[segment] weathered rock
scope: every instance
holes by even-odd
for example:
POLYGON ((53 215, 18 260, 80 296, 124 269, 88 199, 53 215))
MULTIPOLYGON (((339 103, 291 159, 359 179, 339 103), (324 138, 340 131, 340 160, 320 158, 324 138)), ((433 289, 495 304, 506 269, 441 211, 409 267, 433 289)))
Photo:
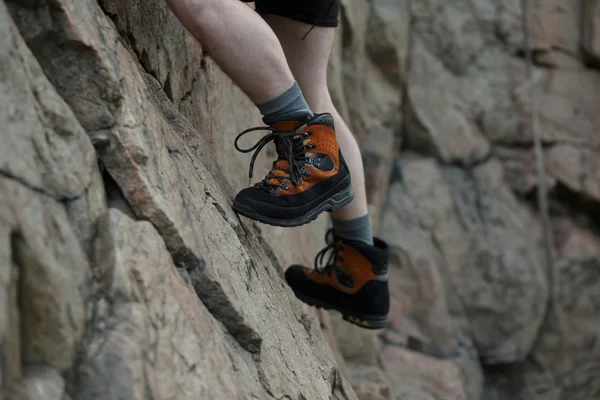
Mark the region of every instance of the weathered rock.
MULTIPOLYGON (((323 339, 315 319, 306 317, 267 256, 255 231, 250 227, 242 224, 230 208, 230 199, 221 188, 223 184, 210 170, 215 167, 206 145, 198 137, 199 148, 191 149, 182 140, 195 132, 190 124, 174 110, 158 83, 141 69, 132 55, 122 44, 110 20, 93 1, 78 2, 53 0, 45 4, 54 19, 42 22, 54 24, 41 35, 31 32, 30 26, 22 25, 22 30, 60 91, 71 84, 63 78, 71 73, 84 82, 105 81, 102 90, 113 88, 113 97, 99 96, 94 90, 63 93, 92 137, 103 164, 122 192, 136 217, 151 222, 162 238, 176 265, 187 270, 196 292, 213 316, 224 325, 238 343, 253 355, 261 387, 273 397, 318 398, 331 395, 335 398, 354 398, 353 392, 341 376, 323 339), (74 56, 83 47, 92 65, 82 71, 74 56), (39 44, 41 36, 62 50, 54 53, 39 44), (74 20, 79 21, 77 31, 63 31, 62 23, 74 20), (99 129, 108 109, 112 125, 99 129), (85 114, 73 104, 87 104, 91 109, 85 114)), ((121 331, 147 326, 143 314, 130 304, 132 309, 124 308, 126 324, 109 337, 116 347, 108 348, 100 363, 108 362, 123 340, 121 331)), ((21 24, 43 14, 13 3, 13 13, 21 24)), ((145 361, 124 364, 123 374, 133 379, 145 370, 145 361)), ((135 397, 155 388, 135 387, 118 389, 135 397)), ((128 357, 136 358, 148 337, 142 336, 143 341, 128 348, 128 357)), ((106 376, 100 375, 89 386, 101 385, 106 376)), ((99 344, 92 342, 92 349, 99 344)))
MULTIPOLYGON (((483 135, 494 143, 531 143, 531 136, 524 136, 520 130, 523 118, 528 118, 529 114, 525 117, 521 117, 520 110, 515 98, 519 92, 523 96, 529 95, 528 86, 524 83, 526 78, 526 66, 523 60, 515 58, 505 51, 502 45, 484 47, 470 66, 466 76, 459 78, 459 97, 462 98, 466 107, 463 111, 468 118, 480 128, 483 135)), ((536 77, 540 75, 536 72, 536 77)))
POLYGON ((348 376, 350 380, 359 400, 391 400, 396 398, 393 393, 388 379, 380 368, 372 365, 350 364, 348 367, 348 376))
MULTIPOLYGON (((464 2, 446 2, 418 1, 412 3, 414 21, 414 48, 411 52, 411 71, 423 71, 420 75, 425 82, 439 82, 434 99, 430 96, 425 103, 433 111, 453 109, 446 104, 452 104, 463 124, 444 124, 451 127, 463 125, 460 131, 473 130, 472 126, 482 127, 482 133, 495 142, 512 143, 531 143, 529 87, 526 83, 524 62, 511 56, 510 52, 502 48, 503 40, 516 47, 521 39, 512 38, 509 31, 518 32, 521 11, 517 1, 502 2, 496 17, 490 10, 491 1, 473 2, 471 7, 464 2), (433 56, 424 63, 426 67, 444 65, 432 71, 423 70, 423 63, 417 65, 422 46, 418 43, 423 44, 433 56), (498 25, 501 40, 493 35, 495 23, 498 25), (460 17, 455 16, 459 9, 462 13, 460 17), (462 39, 457 32, 467 36, 462 39)), ((576 3, 541 2, 540 9, 531 11, 539 23, 531 22, 532 47, 536 50, 536 55, 557 66, 567 64, 567 68, 551 72, 535 71, 535 79, 539 99, 537 106, 541 114, 541 132, 545 141, 598 142, 590 136, 590 126, 597 126, 597 117, 589 106, 595 103, 597 90, 582 89, 597 86, 597 76, 577 66, 579 32, 578 23, 579 7, 576 3), (571 58, 565 60, 564 54, 571 58)), ((431 148, 422 144, 416 149, 430 154, 431 148)), ((443 149, 453 148, 451 143, 444 143, 443 149)), ((415 112, 409 106, 407 110, 409 116, 415 112)), ((466 145, 466 140, 457 145, 466 145)))
POLYGON ((341 77, 343 94, 337 96, 345 98, 350 126, 355 130, 357 136, 362 139, 362 135, 367 132, 368 121, 361 115, 364 95, 364 82, 361 78, 365 76, 364 70, 366 64, 363 60, 368 59, 364 42, 368 25, 369 3, 364 0, 341 0, 340 26, 340 33, 337 38, 340 47, 341 65, 341 77))
POLYGON ((395 204, 386 211, 382 225, 382 236, 392 248, 390 272, 390 287, 391 305, 389 330, 406 333, 406 325, 411 319, 417 322, 418 332, 408 332, 434 343, 448 352, 455 347, 460 325, 465 327, 465 323, 456 318, 464 313, 456 298, 456 292, 446 289, 447 271, 438 269, 443 262, 439 252, 429 238, 430 234, 425 230, 418 227, 416 219, 411 212, 414 206, 404 194, 400 185, 394 184, 389 191, 395 204))
MULTIPOLYGON (((401 100, 401 89, 391 84, 387 76, 391 74, 396 80, 404 75, 403 67, 398 60, 398 69, 392 69, 383 60, 381 65, 371 62, 368 56, 368 43, 371 34, 379 34, 389 38, 389 35, 397 35, 399 30, 393 27, 383 28, 378 33, 369 29, 369 2, 362 0, 343 0, 340 18, 341 22, 340 33, 336 38, 337 42, 335 46, 342 59, 339 67, 332 66, 329 71, 340 75, 330 77, 329 81, 334 83, 343 81, 343 85, 334 85, 334 99, 338 99, 337 104, 342 106, 346 121, 361 145, 370 134, 384 127, 395 131, 399 126, 399 115, 398 110, 401 100), (342 90, 343 94, 338 93, 342 90)), ((396 54, 400 60, 404 58, 403 52, 407 50, 398 42, 393 50, 389 50, 396 54)), ((395 6, 389 5, 395 9, 401 14, 395 6)), ((373 49, 379 51, 389 51, 380 49, 373 49)), ((378 7, 384 7, 383 3, 378 7)))
POLYGON ((534 58, 536 64, 543 67, 551 68, 555 68, 563 70, 582 70, 583 68, 578 59, 574 56, 570 54, 558 51, 551 51, 549 52, 545 52, 537 53, 534 58))
MULTIPOLYGON (((502 161, 504 169, 504 175, 507 182, 514 192, 522 196, 528 195, 534 192, 538 184, 536 165, 535 153, 533 149, 521 148, 515 148, 499 146, 494 146, 492 154, 502 161)), ((556 184, 556 179, 549 174, 545 174, 546 187, 552 190, 556 184)))
POLYGON ((367 330, 351 325, 344 321, 338 312, 330 312, 330 322, 337 346, 346 361, 357 364, 370 365, 377 365, 379 357, 380 344, 375 332, 367 330))
POLYGON ((133 2, 121 0, 100 0, 100 4, 105 12, 113 21, 124 40, 128 41, 144 69, 156 79, 174 104, 178 105, 188 97, 194 83, 202 75, 201 62, 202 50, 199 43, 183 26, 171 11, 166 1, 155 1, 133 2))
POLYGON ((595 63, 600 62, 600 2, 596 0, 582 0, 582 25, 581 46, 590 62, 595 63))
POLYGON ((360 90, 360 97, 356 98, 349 97, 354 101, 348 101, 350 111, 357 112, 362 122, 362 125, 351 124, 353 133, 362 145, 369 139, 369 135, 375 134, 381 130, 390 130, 396 133, 399 131, 401 120, 401 115, 399 111, 401 106, 402 96, 400 89, 389 84, 385 77, 377 65, 370 63, 365 63, 363 70, 363 75, 353 77, 363 84, 360 90), (365 77, 369 77, 368 81, 365 77))
POLYGON ((5 5, 1 3, 0 44, 0 57, 2 93, 0 108, 0 120, 8 123, 3 132, 4 143, 0 150, 0 170, 3 176, 18 181, 34 190, 60 200, 67 200, 79 197, 89 184, 91 177, 91 166, 94 160, 94 152, 89 140, 66 103, 58 95, 31 53, 20 37, 17 29, 11 21, 5 5))
POLYGON ((394 371, 395 378, 391 381, 397 399, 440 400, 469 400, 468 393, 462 383, 461 373, 459 369, 452 361, 438 360, 394 346, 384 348, 383 355, 383 363, 386 371, 394 371))
MULTIPOLYGON (((600 147, 600 138, 596 133, 600 126, 600 117, 596 111, 596 105, 600 98, 600 77, 596 72, 588 70, 575 71, 571 70, 557 70, 547 73, 544 79, 539 81, 539 88, 537 92, 537 107, 540 117, 540 130, 547 141, 587 146, 595 149, 600 147)), ((529 94, 526 90, 518 97, 523 117, 522 138, 528 138, 531 142, 532 134, 531 125, 529 117, 530 103, 529 94)))
MULTIPOLYGON (((443 317, 447 310, 468 317, 469 332, 484 363, 493 363, 523 360, 530 350, 536 337, 548 295, 539 250, 538 234, 533 229, 535 222, 527 210, 521 207, 503 181, 501 167, 498 162, 491 161, 466 173, 456 168, 439 168, 430 160, 403 158, 399 165, 401 181, 394 186, 390 211, 384 219, 384 237, 419 263, 418 274, 434 274, 438 280, 436 285, 419 282, 417 288, 430 288, 434 290, 428 297, 428 304, 440 304, 435 308, 443 317), (430 258, 431 267, 425 269, 423 257, 430 258)), ((437 328, 435 317, 428 317, 429 321, 437 328)), ((434 340, 440 341, 445 336, 438 333, 434 340)), ((447 335, 451 335, 453 328, 446 328, 447 335)))
MULTIPOLYGON (((330 94, 363 147, 370 209, 375 229, 392 245, 390 327, 378 337, 297 302, 279 277, 284 267, 297 261, 309 265, 322 244, 327 216, 310 226, 294 229, 262 227, 234 215, 229 207, 233 194, 245 185, 249 156, 235 152, 232 139, 238 131, 262 124, 256 109, 171 13, 164 1, 99 0, 102 11, 93 0, 5 0, 44 71, 24 47, 17 31, 0 7, 0 114, 6 146, 0 148, 0 314, 1 389, 19 398, 133 398, 355 398, 341 374, 347 374, 360 398, 528 400, 598 398, 597 274, 600 243, 597 232, 600 192, 598 173, 600 80, 594 68, 599 63, 598 0, 530 2, 529 33, 533 50, 536 106, 539 111, 556 249, 556 287, 548 292, 548 271, 542 266, 540 225, 531 213, 536 185, 530 113, 533 109, 525 69, 520 0, 411 0, 342 0, 340 23, 329 68, 330 94), (421 152, 419 158, 403 157, 396 172, 391 161, 404 138, 403 149, 421 152), (405 350, 410 335, 423 341, 422 355, 405 350), (84 128, 99 152, 102 175, 84 128), (555 312, 545 315, 548 295, 554 298, 555 312), (378 365, 382 356, 393 394, 378 365), (72 365, 77 348, 82 368, 72 365), (482 396, 482 361, 487 390, 482 396), (343 357, 371 364, 357 366, 343 357)), ((273 155, 271 148, 257 162, 255 176, 261 176, 273 155)))
POLYGON ((54 369, 41 366, 33 366, 25 369, 23 378, 12 389, 8 396, 9 399, 22 400, 65 400, 66 395, 65 390, 65 383, 63 377, 54 369))
POLYGON ((493 400, 505 400, 519 398, 536 400, 549 399, 592 399, 598 397, 600 389, 595 378, 600 371, 598 348, 596 344, 600 330, 596 316, 598 311, 598 268, 600 257, 598 237, 576 225, 568 218, 554 219, 554 228, 557 233, 557 251, 555 264, 553 308, 544 322, 537 342, 526 362, 505 367, 506 371, 489 371, 490 378, 484 396, 493 400))
POLYGON ((513 54, 522 49, 524 44, 524 31, 522 25, 522 3, 518 0, 505 0, 507 1, 496 2, 497 11, 496 14, 496 33, 499 40, 506 46, 508 51, 513 54))
POLYGON ((474 2, 460 1, 426 0, 414 0, 410 2, 413 21, 413 34, 419 37, 423 42, 440 60, 451 73, 458 75, 463 75, 482 51, 495 36, 495 22, 496 13, 494 1, 490 0, 482 0, 474 2))
POLYGON ((313 313, 315 313, 319 322, 321 330, 323 331, 323 335, 327 343, 331 349, 335 357, 336 361, 345 377, 347 375, 347 367, 346 362, 343 355, 342 355, 336 340, 335 334, 333 330, 333 325, 331 321, 331 312, 321 309, 313 309, 313 313))
POLYGON ((269 396, 259 382, 259 373, 249 353, 243 352, 195 295, 194 289, 186 285, 178 273, 163 240, 151 224, 146 221, 137 222, 113 208, 110 212, 109 231, 112 241, 107 251, 115 251, 115 256, 111 279, 112 285, 102 302, 107 304, 106 315, 99 315, 90 329, 92 333, 83 361, 78 371, 76 398, 98 399, 195 398, 228 399, 246 397, 265 398, 269 396))
POLYGON ((409 77, 407 85, 407 100, 404 113, 405 135, 404 148, 432 155, 447 163, 473 164, 485 158, 489 152, 490 148, 489 144, 480 133, 478 128, 462 111, 465 107, 457 95, 459 90, 458 83, 444 68, 442 64, 430 54, 419 40, 414 40, 409 77))
MULTIPOLYGON (((224 208, 219 204, 228 204, 215 181, 204 180, 199 177, 210 175, 183 144, 161 113, 159 104, 167 100, 150 78, 146 80, 127 50, 118 43, 116 32, 97 5, 91 6, 85 11, 80 6, 64 10, 71 19, 81 19, 83 26, 104 25, 103 29, 97 31, 96 36, 87 34, 79 39, 86 42, 99 66, 86 71, 72 71, 90 82, 99 78, 93 75, 96 70, 103 70, 106 86, 115 88, 123 106, 117 109, 113 103, 99 104, 98 108, 114 110, 113 118, 115 125, 107 131, 90 133, 97 139, 102 134, 102 141, 98 146, 102 161, 119 186, 138 217, 152 221, 162 234, 177 263, 184 268, 195 271, 197 283, 205 288, 198 290, 213 307, 221 310, 223 319, 229 328, 241 335, 239 339, 249 348, 256 350, 261 342, 256 332, 246 325, 245 318, 227 296, 215 278, 198 279, 210 271, 205 268, 208 259, 213 266, 215 261, 247 270, 250 259, 233 261, 213 246, 221 233, 199 229, 204 224, 213 225, 224 216, 230 223, 226 225, 232 233, 237 221, 229 207, 224 208), (189 220, 188 213, 198 215, 196 220, 189 220), (198 246, 206 246, 208 251, 200 253, 198 246), (147 136, 144 132, 152 132, 153 136, 147 136), (169 185, 177 185, 170 190, 169 185), (206 232, 210 237, 203 237, 206 232)), ((82 92, 68 99, 72 103, 83 103, 97 101, 93 92, 82 92)), ((66 71, 70 68, 78 68, 77 64, 59 65, 48 60, 51 69, 46 72, 57 80, 61 77, 53 75, 54 70, 66 71)), ((79 116, 89 125, 96 126, 97 122, 88 120, 93 113, 79 116)), ((240 250, 241 243, 229 240, 230 245, 240 250)), ((60 82, 58 88, 69 86, 69 82, 60 82)), ((60 61, 67 61, 68 57, 62 57, 60 61)), ((213 271, 219 275, 221 269, 213 271)), ((232 291, 232 285, 226 285, 232 291)))
POLYGON ((73 114, 48 81, 39 65, 23 41, 4 4, 0 3, 0 57, 2 94, 0 98, 0 118, 4 123, 3 137, 8 145, 0 150, 0 178, 2 213, 0 231, 2 238, 2 276, 4 317, 1 325, 3 345, 16 346, 6 351, 6 384, 10 384, 10 379, 19 376, 22 364, 45 364, 63 373, 71 367, 84 329, 85 319, 85 304, 90 293, 90 266, 65 208, 64 201, 75 201, 84 194, 93 176, 98 173, 92 145, 73 114), (19 313, 15 315, 17 304, 19 313))
POLYGON ((568 399, 590 399, 598 397, 600 393, 600 385, 596 378, 600 372, 600 351, 596 344, 600 338, 600 326, 597 317, 600 306, 600 241, 597 236, 581 229, 568 220, 557 221, 563 237, 558 247, 554 280, 554 310, 547 318, 542 328, 540 338, 534 348, 526 370, 525 396, 534 400, 541 399, 544 393, 552 393, 559 389, 561 398, 568 399))
MULTIPOLYGON (((432 172, 427 162, 414 160, 414 171, 420 171, 420 177, 402 174, 402 180, 393 184, 390 189, 390 203, 383 220, 383 236, 392 247, 389 276, 391 300, 390 325, 383 337, 384 345, 408 347, 414 338, 421 341, 420 351, 431 356, 449 358, 461 372, 462 382, 467 398, 478 399, 481 392, 483 380, 476 353, 470 338, 472 334, 465 306, 460 298, 452 274, 436 239, 432 239, 434 233, 426 227, 434 220, 426 222, 420 218, 421 212, 415 212, 420 206, 432 213, 440 212, 437 219, 443 220, 448 218, 447 206, 451 206, 451 195, 441 176, 424 179, 432 172), (427 186, 419 189, 420 195, 412 197, 410 187, 421 184, 427 186)), ((399 375, 395 372, 389 378, 395 385, 398 398, 430 398, 410 385, 410 381, 398 380, 399 375)), ((392 371, 391 366, 386 365, 386 370, 392 371)))
MULTIPOLYGON (((537 3, 529 3, 528 14, 529 34, 530 44, 532 48, 532 58, 536 64, 544 67, 566 69, 581 68, 580 60, 581 56, 580 42, 582 17, 582 0, 563 2, 559 0, 552 0, 537 3)), ((521 25, 518 29, 522 32, 526 29, 521 25)), ((524 51, 524 40, 520 46, 524 51)))
POLYGON ((546 152, 546 173, 551 176, 574 192, 579 194, 586 200, 596 203, 600 203, 600 149, 596 150, 582 147, 566 145, 556 145, 546 152))
POLYGON ((564 2, 560 0, 550 0, 537 3, 532 3, 528 11, 532 47, 538 52, 542 51, 547 52, 564 52, 576 57, 578 56, 579 52, 581 1, 576 1, 564 2))
MULTIPOLYGON (((3 205, 7 210, 9 219, 3 223, 2 232, 5 248, 3 252, 8 258, 5 265, 10 267, 12 262, 18 273, 18 282, 13 282, 18 288, 17 297, 19 309, 22 361, 26 363, 45 363, 63 372, 69 368, 74 360, 77 345, 82 336, 85 322, 85 302, 88 295, 90 274, 88 262, 71 227, 63 205, 55 200, 43 195, 39 195, 16 182, 5 178, 0 178, 3 196, 3 205)), ((10 282, 11 268, 3 273, 9 276, 2 282, 10 282)))
POLYGON ((405 61, 408 51, 410 23, 409 1, 379 0, 371 1, 370 17, 368 23, 369 34, 366 38, 366 43, 367 49, 376 65, 381 69, 388 80, 395 85, 402 85, 404 76, 405 66, 405 61))
POLYGON ((95 162, 91 172, 91 180, 89 185, 79 197, 71 200, 65 201, 66 210, 73 230, 89 259, 93 258, 93 244, 99 232, 97 224, 100 217, 104 215, 107 207, 107 199, 103 177, 97 162, 95 162))
MULTIPOLYGON (((580 204, 587 204, 591 210, 597 209, 597 205, 600 200, 600 187, 598 177, 600 166, 598 162, 598 151, 592 147, 568 144, 557 144, 544 151, 544 159, 545 163, 544 174, 547 188, 551 191, 560 192, 562 187, 579 199, 580 204)), ((493 152, 503 161, 507 179, 514 191, 522 195, 532 194, 538 184, 534 149, 527 149, 496 147, 493 152)))

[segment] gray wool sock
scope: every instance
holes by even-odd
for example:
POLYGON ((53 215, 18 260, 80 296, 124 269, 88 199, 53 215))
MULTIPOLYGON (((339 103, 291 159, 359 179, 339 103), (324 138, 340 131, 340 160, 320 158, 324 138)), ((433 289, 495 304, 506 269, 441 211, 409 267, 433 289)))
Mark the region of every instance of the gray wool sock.
POLYGON ((296 81, 290 88, 275 98, 264 103, 257 105, 263 117, 263 122, 267 125, 282 121, 289 121, 296 120, 303 121, 314 115, 303 96, 301 90, 296 81))
POLYGON ((373 238, 369 213, 364 216, 350 220, 340 220, 332 219, 332 226, 335 234, 347 240, 361 241, 369 245, 373 245, 373 238))

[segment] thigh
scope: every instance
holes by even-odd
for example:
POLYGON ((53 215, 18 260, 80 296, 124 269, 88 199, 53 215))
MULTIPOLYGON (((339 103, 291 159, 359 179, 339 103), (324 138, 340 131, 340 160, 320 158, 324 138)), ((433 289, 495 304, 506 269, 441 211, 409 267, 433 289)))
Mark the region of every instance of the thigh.
POLYGON ((306 99, 311 106, 317 106, 329 96, 327 86, 327 68, 335 33, 335 29, 331 27, 316 26, 274 14, 262 14, 265 20, 276 34, 282 46, 290 69, 295 79, 298 83, 306 99), (309 35, 304 37, 310 31, 309 35))

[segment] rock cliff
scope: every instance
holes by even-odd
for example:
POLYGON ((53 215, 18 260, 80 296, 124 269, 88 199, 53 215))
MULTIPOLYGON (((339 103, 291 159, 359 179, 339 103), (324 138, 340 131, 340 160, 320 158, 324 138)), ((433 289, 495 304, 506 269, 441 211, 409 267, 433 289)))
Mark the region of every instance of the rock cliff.
POLYGON ((600 117, 600 1, 592 0, 533 2, 528 18, 534 61, 535 105, 531 101, 523 44, 522 11, 518 0, 342 0, 341 23, 329 67, 330 90, 337 106, 350 123, 362 146, 374 229, 392 246, 390 326, 375 334, 348 325, 335 314, 319 312, 299 304, 280 276, 290 262, 312 263, 328 221, 324 216, 309 226, 291 229, 266 227, 238 217, 230 208, 234 193, 245 185, 248 158, 233 149, 234 134, 261 123, 256 109, 174 17, 163 0, 5 0, 0 5, 0 117, 4 127, 0 149, 0 356, 1 389, 8 399, 407 399, 564 400, 600 398, 600 297, 600 117), (530 110, 539 109, 554 239, 551 266, 544 259, 544 235, 535 196, 537 185, 530 110))

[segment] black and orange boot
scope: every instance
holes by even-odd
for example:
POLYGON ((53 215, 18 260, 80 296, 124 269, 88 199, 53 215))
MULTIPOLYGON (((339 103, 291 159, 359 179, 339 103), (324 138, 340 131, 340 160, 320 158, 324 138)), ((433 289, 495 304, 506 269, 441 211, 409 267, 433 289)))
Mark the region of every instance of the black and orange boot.
POLYGON ((256 157, 265 145, 272 141, 275 143, 278 157, 274 162, 271 170, 262 181, 241 191, 234 200, 233 209, 239 214, 266 224, 289 227, 303 225, 315 219, 324 211, 334 211, 344 206, 353 200, 354 196, 351 186, 351 177, 338 145, 332 116, 327 113, 315 115, 306 121, 289 121, 276 123, 269 127, 252 128, 240 133, 234 142, 237 150, 246 153, 254 151, 250 164, 249 178, 252 179, 253 168, 256 157), (249 149, 243 149, 238 146, 238 140, 247 133, 259 130, 266 130, 270 132, 249 149))
POLYGON ((390 304, 387 273, 389 254, 389 249, 386 243, 375 237, 373 246, 360 241, 349 241, 336 236, 331 229, 326 236, 328 246, 318 253, 315 259, 315 268, 311 269, 301 265, 294 265, 287 269, 285 276, 287 282, 299 299, 308 304, 320 308, 336 310, 340 312, 345 320, 364 328, 371 329, 380 329, 386 327, 390 304), (324 263, 327 252, 329 256, 324 263))

